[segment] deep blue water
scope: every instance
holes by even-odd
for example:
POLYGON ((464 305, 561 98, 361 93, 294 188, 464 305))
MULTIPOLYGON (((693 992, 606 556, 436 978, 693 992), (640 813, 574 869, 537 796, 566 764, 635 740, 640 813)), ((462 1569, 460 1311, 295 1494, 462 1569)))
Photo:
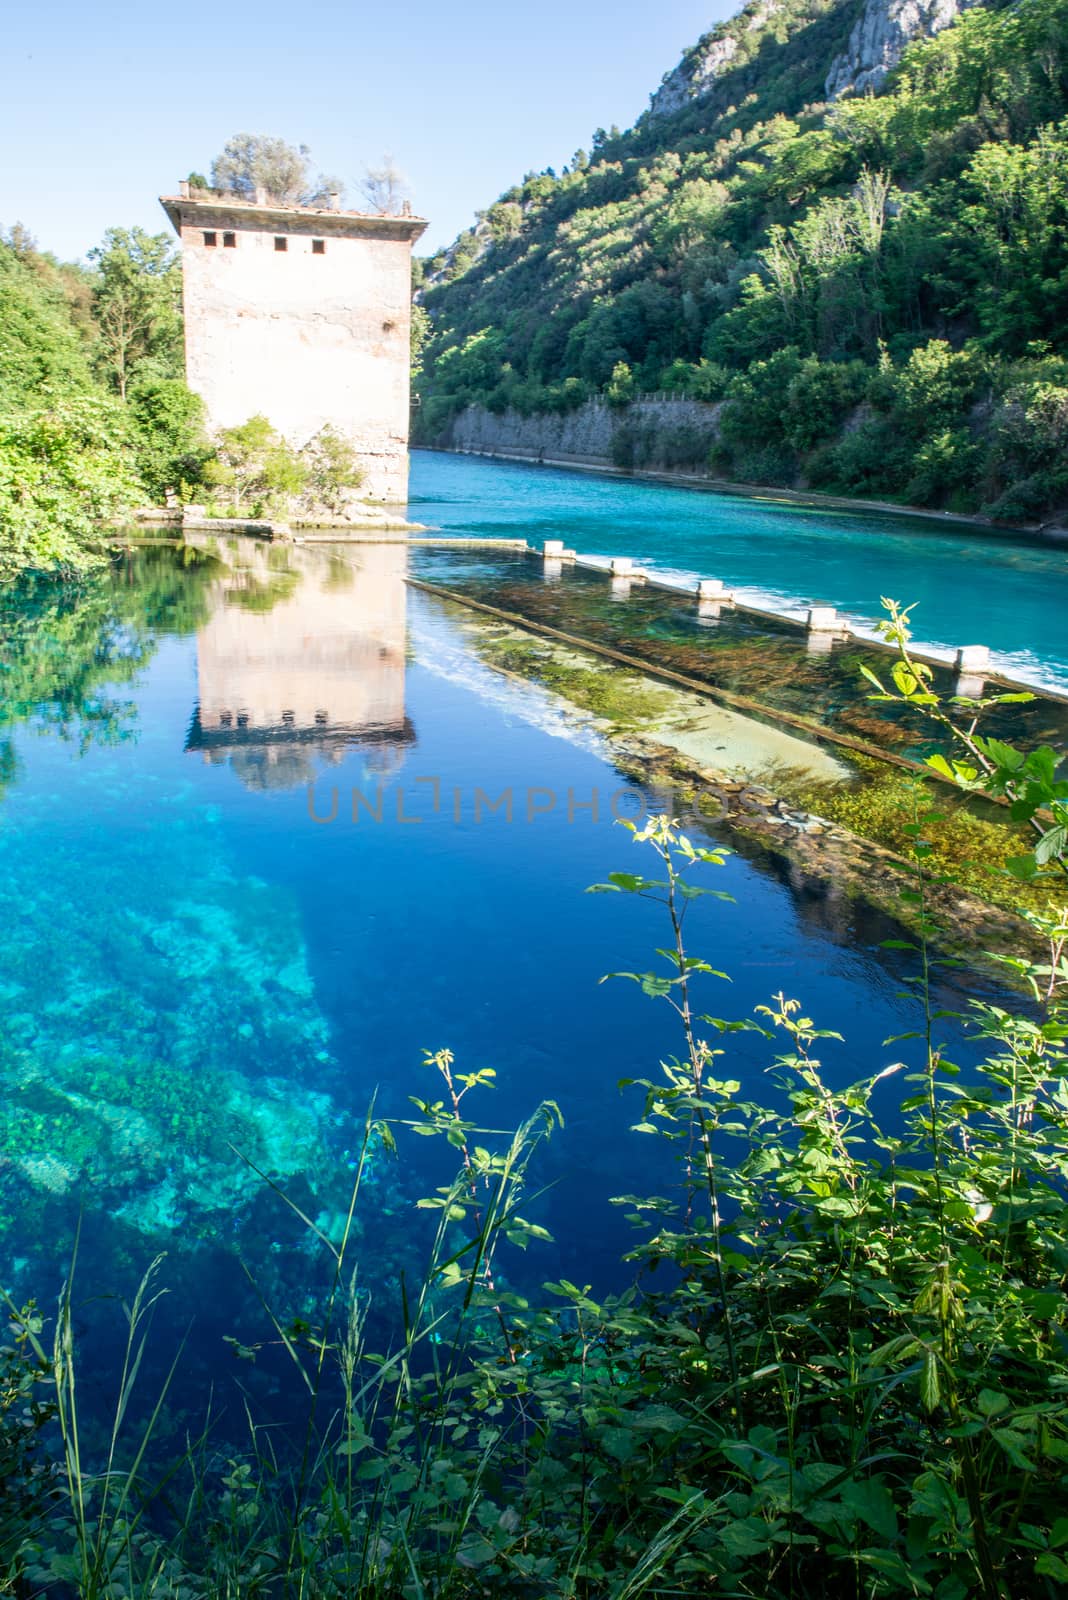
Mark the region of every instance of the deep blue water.
POLYGON ((1003 672, 1068 691, 1068 548, 988 535, 927 519, 802 507, 581 472, 524 466, 415 451, 411 479, 412 515, 421 522, 453 532, 530 539, 562 538, 582 555, 631 555, 661 573, 722 578, 744 600, 791 610, 813 603, 830 603, 863 627, 879 619, 882 595, 915 605, 916 638, 948 650, 971 642, 988 644, 1003 672))
MULTIPOLYGON (((63 609, 6 613, 0 814, 0 1280, 17 1295, 51 1300, 82 1216, 81 1274, 87 1291, 124 1293, 160 1249, 176 1327, 192 1319, 191 1371, 205 1379, 230 1370, 225 1332, 253 1336, 258 1312, 235 1261, 245 1260, 280 1313, 311 1313, 323 1272, 306 1232, 232 1148, 247 1154, 330 1233, 346 1203, 362 1117, 373 1095, 380 1115, 409 1115, 408 1095, 435 1092, 421 1051, 449 1047, 463 1070, 494 1066, 498 1084, 471 1111, 497 1129, 513 1125, 546 1096, 559 1100, 567 1122, 537 1170, 548 1191, 530 1206, 557 1238, 511 1268, 528 1285, 561 1274, 603 1288, 626 1278, 618 1259, 629 1235, 609 1197, 670 1181, 656 1150, 628 1129, 641 1105, 617 1080, 658 1074, 658 1061, 679 1048, 668 1011, 604 972, 648 967, 666 932, 654 906, 583 890, 611 870, 648 867, 611 815, 610 797, 625 786, 593 732, 534 687, 505 680, 483 665, 455 613, 404 588, 402 548, 348 556, 233 547, 187 571, 178 552, 138 553, 63 609), (477 789, 494 801, 511 789, 514 814, 475 812, 477 789), (600 816, 569 808, 597 790, 600 816)), ((902 956, 877 947, 894 929, 825 886, 793 885, 771 862, 734 855, 710 880, 737 901, 698 900, 690 909, 690 948, 730 972, 731 984, 709 982, 702 1009, 741 1018, 781 989, 847 1040, 825 1051, 828 1075, 840 1083, 916 1057, 917 1045, 883 1043, 917 1023, 916 1003, 902 989, 902 956)), ((401 1161, 379 1159, 360 1212, 361 1281, 386 1302, 418 1260, 423 1217, 414 1201, 442 1177, 428 1142, 401 1133, 401 1161)), ((760 1090, 774 1050, 755 1035, 739 1036, 723 1068, 760 1090)), ((435 461, 419 469, 481 490, 485 468, 435 461)), ((947 1022, 951 1050, 965 1060, 971 1049, 947 1022)))

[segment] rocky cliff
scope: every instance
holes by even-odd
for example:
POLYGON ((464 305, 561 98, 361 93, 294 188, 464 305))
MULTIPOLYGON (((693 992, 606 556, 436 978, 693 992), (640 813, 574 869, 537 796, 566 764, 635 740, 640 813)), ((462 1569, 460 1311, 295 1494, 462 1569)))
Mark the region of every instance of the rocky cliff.
POLYGON ((755 0, 736 17, 722 23, 701 38, 683 57, 678 66, 664 77, 660 87, 651 97, 650 116, 657 117, 671 115, 710 90, 716 80, 744 48, 747 34, 754 35, 762 31, 768 21, 780 7, 780 0, 755 0))
POLYGON ((831 101, 848 92, 857 93, 878 87, 914 38, 933 36, 953 22, 966 9, 979 0, 868 0, 854 27, 846 49, 832 61, 826 81, 826 98, 831 101))
MULTIPOLYGON (((900 58, 907 44, 914 39, 934 35, 954 21, 962 11, 982 0, 868 0, 853 26, 846 47, 834 56, 826 76, 825 89, 827 100, 877 87, 900 58)), ((780 33, 798 22, 786 0, 752 0, 736 17, 721 23, 704 35, 666 76, 651 99, 649 115, 654 119, 671 116, 710 93, 724 73, 750 58, 769 32, 780 33)), ((816 7, 810 8, 813 15, 843 7, 816 7)))

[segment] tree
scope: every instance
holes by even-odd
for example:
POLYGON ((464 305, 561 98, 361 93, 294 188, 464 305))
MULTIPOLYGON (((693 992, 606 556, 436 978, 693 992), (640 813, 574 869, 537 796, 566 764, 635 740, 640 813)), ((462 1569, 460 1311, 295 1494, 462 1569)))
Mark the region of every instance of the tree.
POLYGON ((355 450, 349 439, 328 424, 311 440, 302 454, 307 473, 305 497, 309 510, 314 513, 326 512, 339 514, 345 511, 363 480, 364 474, 358 463, 355 450))
POLYGON ((413 304, 411 311, 410 349, 411 355, 411 380, 414 386, 418 383, 422 375, 422 353, 431 333, 431 326, 429 314, 421 304, 413 304))
POLYGON ((204 468, 204 481, 227 491, 233 514, 248 510, 258 515, 277 503, 288 506, 292 498, 304 491, 308 478, 308 468, 297 453, 278 433, 263 414, 256 414, 243 424, 221 430, 217 438, 217 454, 204 468))
POLYGON ((110 228, 101 245, 89 253, 97 268, 92 297, 93 314, 99 331, 101 364, 121 398, 125 399, 132 375, 149 360, 154 363, 160 376, 179 376, 182 371, 181 269, 176 251, 166 234, 151 235, 137 226, 132 229, 110 228))
POLYGON ((309 146, 294 147, 278 137, 238 133, 229 139, 211 166, 212 185, 216 190, 253 201, 259 189, 265 190, 269 198, 278 204, 312 206, 325 204, 332 193, 344 194, 345 187, 340 179, 321 173, 313 177, 309 146))
POLYGON ((6 244, 14 253, 17 257, 22 258, 36 254, 38 250, 37 240, 23 222, 17 221, 5 233, 0 230, 0 243, 6 244))
POLYGON ((0 411, 20 409, 42 403, 45 396, 84 392, 93 387, 85 350, 60 284, 47 280, 33 259, 17 254, 9 243, 0 241, 0 411))
POLYGON ((605 396, 610 405, 621 407, 630 403, 636 395, 636 386, 631 368, 626 362, 618 361, 613 368, 609 382, 605 387, 605 396))
POLYGON ((135 458, 139 475, 154 500, 161 503, 168 493, 198 482, 210 452, 205 436, 203 403, 181 379, 156 377, 150 374, 133 380, 128 393, 129 411, 135 427, 135 458))
POLYGON ((410 192, 407 178, 396 165, 391 154, 384 154, 380 167, 367 167, 360 185, 361 194, 372 210, 385 214, 398 214, 409 197, 410 192))

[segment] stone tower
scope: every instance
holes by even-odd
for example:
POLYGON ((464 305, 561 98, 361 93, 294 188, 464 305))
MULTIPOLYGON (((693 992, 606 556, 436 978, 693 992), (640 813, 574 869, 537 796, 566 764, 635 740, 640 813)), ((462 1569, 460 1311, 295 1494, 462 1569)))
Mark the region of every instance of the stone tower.
POLYGON ((361 493, 382 501, 403 502, 407 495, 409 413, 410 249, 427 225, 412 215, 384 215, 276 204, 261 192, 253 202, 196 190, 183 183, 178 194, 160 200, 182 243, 187 384, 204 399, 209 428, 235 426, 261 413, 297 448, 328 424, 353 442, 366 476, 361 493))

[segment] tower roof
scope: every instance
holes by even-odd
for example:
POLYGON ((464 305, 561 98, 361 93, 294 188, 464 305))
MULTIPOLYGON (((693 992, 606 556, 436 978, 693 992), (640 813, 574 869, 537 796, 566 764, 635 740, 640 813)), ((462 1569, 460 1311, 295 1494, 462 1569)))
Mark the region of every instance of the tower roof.
POLYGON ((238 222, 267 229, 282 224, 292 225, 296 221, 304 221, 318 232, 355 235, 413 242, 422 235, 428 225, 426 219, 407 213, 362 212, 330 206, 320 207, 280 204, 264 196, 251 201, 232 194, 198 190, 193 193, 161 196, 160 202, 176 232, 180 235, 183 221, 218 219, 223 216, 238 222))

